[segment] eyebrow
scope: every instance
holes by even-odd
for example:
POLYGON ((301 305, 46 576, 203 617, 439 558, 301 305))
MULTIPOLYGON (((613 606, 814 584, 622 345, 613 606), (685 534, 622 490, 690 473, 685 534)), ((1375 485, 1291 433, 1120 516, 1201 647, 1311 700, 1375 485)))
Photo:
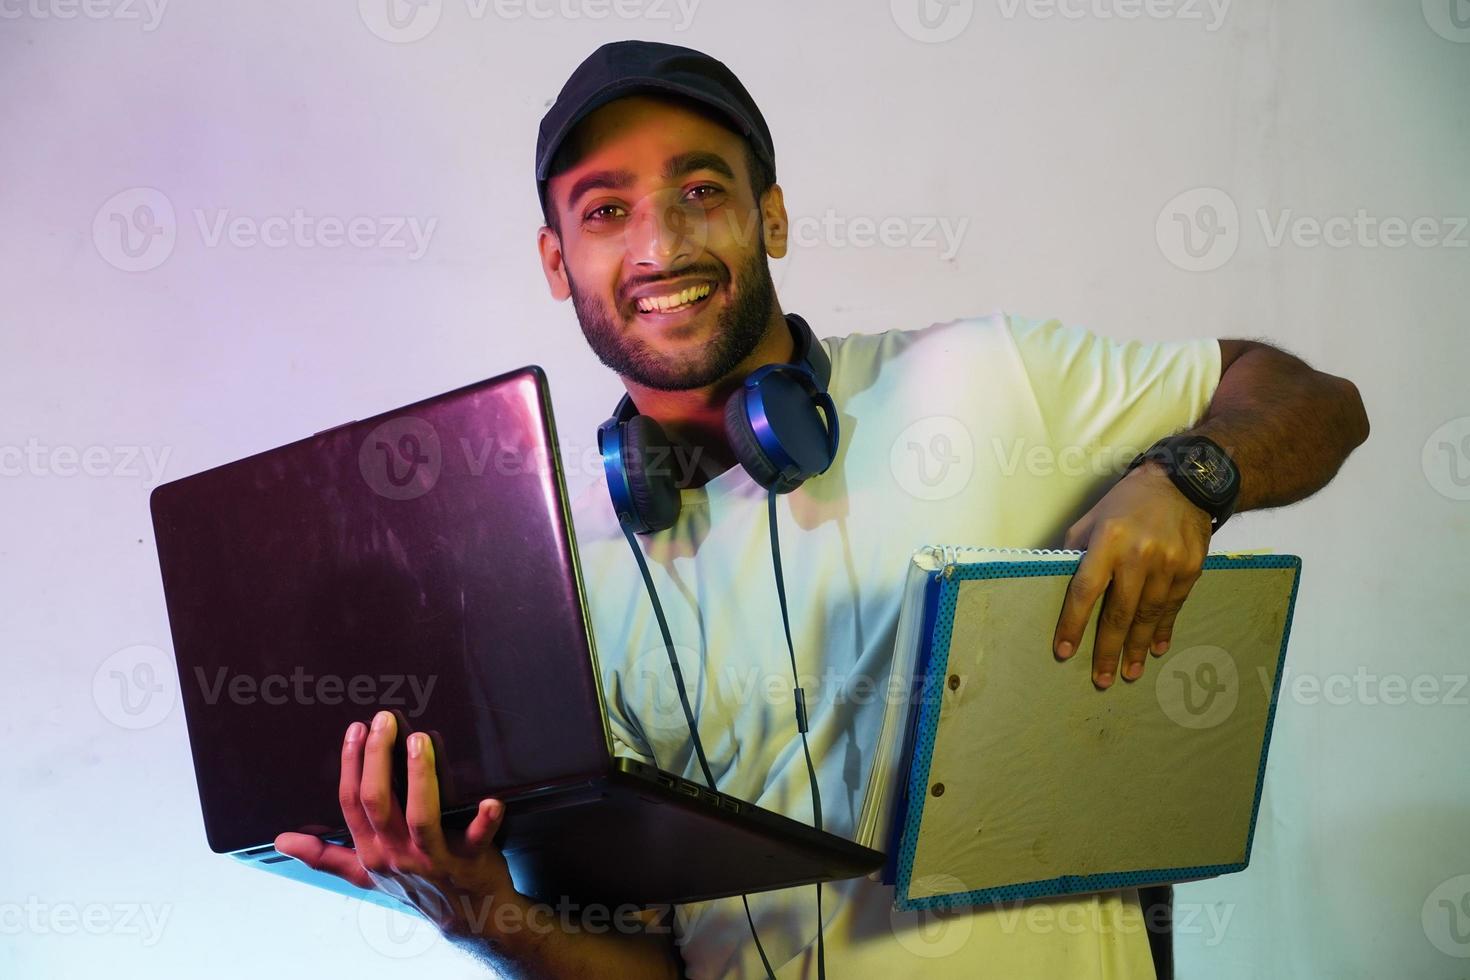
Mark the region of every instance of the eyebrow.
MULTIPOLYGON (((734 182, 735 176, 728 162, 721 155, 708 151, 693 151, 669 157, 665 162, 660 177, 665 180, 673 180, 701 170, 709 170, 734 182)), ((573 184, 568 196, 568 209, 572 209, 587 192, 600 188, 623 190, 635 184, 636 176, 629 170, 601 170, 588 173, 580 178, 573 184)))

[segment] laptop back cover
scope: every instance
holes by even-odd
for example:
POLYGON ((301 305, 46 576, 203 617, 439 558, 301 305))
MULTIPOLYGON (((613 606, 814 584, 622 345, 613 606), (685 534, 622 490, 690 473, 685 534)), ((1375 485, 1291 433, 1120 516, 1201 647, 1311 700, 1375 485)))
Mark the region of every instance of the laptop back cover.
POLYGON ((157 487, 150 504, 207 837, 217 853, 268 843, 281 831, 329 832, 343 825, 336 797, 341 736, 350 722, 392 708, 410 731, 429 731, 438 742, 444 809, 606 771, 610 757, 598 675, 593 667, 545 378, 540 368, 528 367, 157 487))

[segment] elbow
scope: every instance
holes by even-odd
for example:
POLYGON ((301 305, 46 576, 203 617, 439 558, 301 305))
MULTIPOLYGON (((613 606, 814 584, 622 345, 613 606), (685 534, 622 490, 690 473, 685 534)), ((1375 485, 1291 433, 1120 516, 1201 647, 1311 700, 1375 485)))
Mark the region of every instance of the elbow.
POLYGON ((1350 451, 1366 441, 1370 433, 1370 422, 1359 390, 1353 382, 1345 378, 1333 378, 1339 389, 1348 438, 1350 451))

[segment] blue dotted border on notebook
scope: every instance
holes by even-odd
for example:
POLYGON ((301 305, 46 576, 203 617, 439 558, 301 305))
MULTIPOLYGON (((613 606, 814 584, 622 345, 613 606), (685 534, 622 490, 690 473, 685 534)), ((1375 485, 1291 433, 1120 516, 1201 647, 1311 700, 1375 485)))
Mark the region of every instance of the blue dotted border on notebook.
POLYGON ((947 565, 944 569, 937 617, 931 639, 929 665, 920 694, 918 732, 910 775, 895 889, 895 908, 906 911, 935 908, 952 908, 1060 894, 1105 891, 1167 881, 1195 880, 1243 870, 1249 864, 1273 726, 1300 578, 1301 558, 1294 555, 1229 556, 1207 555, 1203 569, 1291 568, 1295 570, 1282 635, 1275 679, 1269 702, 1244 859, 1237 863, 1179 868, 1146 869, 1079 876, 1065 875, 1050 879, 920 898, 909 897, 914 858, 928 790, 929 773, 940 714, 940 707, 960 582, 973 579, 1073 575, 1080 560, 993 561, 947 565))

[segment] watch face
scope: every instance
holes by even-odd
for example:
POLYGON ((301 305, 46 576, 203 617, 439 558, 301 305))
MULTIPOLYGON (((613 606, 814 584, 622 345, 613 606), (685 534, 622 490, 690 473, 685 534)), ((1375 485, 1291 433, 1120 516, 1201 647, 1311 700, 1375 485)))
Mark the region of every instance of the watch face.
POLYGON ((1229 462, 1221 457, 1211 446, 1201 443, 1187 447, 1181 456, 1179 471, 1186 476, 1204 493, 1213 498, 1226 499, 1232 491, 1233 475, 1229 462))

